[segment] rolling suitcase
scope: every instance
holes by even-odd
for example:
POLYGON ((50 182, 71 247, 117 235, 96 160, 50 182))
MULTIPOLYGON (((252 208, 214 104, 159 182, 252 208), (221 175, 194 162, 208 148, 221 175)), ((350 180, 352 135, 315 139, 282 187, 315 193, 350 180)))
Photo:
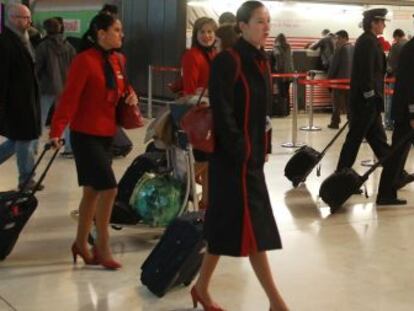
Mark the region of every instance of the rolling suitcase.
POLYGON ((182 284, 188 286, 192 281, 200 269, 204 252, 206 247, 206 243, 203 239, 203 226, 204 212, 190 212, 179 217, 170 223, 160 240, 141 267, 141 282, 153 293, 160 298, 172 287, 182 284))
POLYGON ((272 96, 271 112, 271 116, 274 117, 284 117, 288 116, 290 112, 290 108, 288 100, 278 94, 272 96))
MULTIPOLYGON (((307 177, 318 163, 319 163, 327 151, 341 134, 349 123, 347 121, 343 126, 323 150, 321 153, 317 151, 311 147, 307 146, 303 146, 295 152, 293 156, 288 162, 285 167, 285 176, 291 181, 293 186, 296 187, 302 182, 305 182, 307 177)), ((320 176, 320 170, 318 169, 317 175, 320 176)))
POLYGON ((412 131, 399 141, 389 154, 378 161, 365 173, 361 176, 351 168, 345 168, 340 171, 335 172, 326 178, 321 185, 319 192, 319 195, 322 199, 330 208, 332 214, 338 211, 341 207, 348 199, 351 196, 358 191, 368 178, 371 173, 375 171, 375 169, 381 165, 394 153, 399 151, 399 150, 407 141, 412 139, 414 135, 414 131, 412 131))
POLYGON ((132 141, 129 138, 125 132, 122 128, 118 126, 117 131, 114 137, 113 142, 112 149, 112 153, 114 157, 121 157, 119 156, 125 157, 129 154, 133 147, 132 141))
MULTIPOLYGON (((10 253, 13 249, 23 228, 35 210, 38 204, 35 194, 39 186, 44 179, 59 150, 57 148, 49 161, 45 169, 34 188, 30 191, 21 190, 4 192, 0 193, 0 260, 4 260, 10 253)), ((23 190, 32 177, 35 171, 46 153, 51 147, 51 145, 47 144, 36 162, 28 180, 24 184, 22 188, 23 190)))

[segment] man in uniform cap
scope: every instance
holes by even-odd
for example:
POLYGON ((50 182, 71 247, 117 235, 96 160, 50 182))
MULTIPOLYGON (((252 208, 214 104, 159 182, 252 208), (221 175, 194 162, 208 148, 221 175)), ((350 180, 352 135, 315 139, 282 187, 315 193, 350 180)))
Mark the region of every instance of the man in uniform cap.
MULTIPOLYGON (((385 23, 387 10, 382 8, 368 10, 363 13, 363 18, 362 25, 364 32, 357 40, 355 45, 351 80, 349 114, 350 119, 349 130, 341 151, 337 167, 337 171, 347 168, 351 168, 355 162, 362 140, 365 138, 378 159, 385 157, 390 151, 385 132, 382 123, 381 112, 383 109, 383 98, 385 67, 385 56, 382 47, 377 39, 378 35, 382 34, 385 27, 385 23)), ((403 186, 413 180, 413 176, 409 175, 404 171, 398 178, 398 182, 399 186, 403 186)), ((387 198, 387 203, 400 204, 405 202, 396 199, 392 199, 387 198)))
MULTIPOLYGON (((393 104, 391 110, 391 117, 394 121, 394 130, 392 138, 392 147, 395 148, 396 144, 412 132, 414 127, 414 45, 414 38, 407 42, 403 47, 400 53, 396 71, 395 73, 396 79, 393 98, 393 104)), ((399 150, 386 162, 381 176, 377 199, 377 203, 385 204, 393 201, 406 202, 405 200, 399 200, 397 197, 398 184, 397 180, 404 168, 413 139, 412 139, 401 146, 399 150)))

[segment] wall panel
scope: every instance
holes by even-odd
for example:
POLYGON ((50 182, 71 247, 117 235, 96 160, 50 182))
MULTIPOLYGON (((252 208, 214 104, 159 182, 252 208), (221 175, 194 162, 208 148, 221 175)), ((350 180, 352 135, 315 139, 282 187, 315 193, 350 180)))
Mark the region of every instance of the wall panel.
MULTIPOLYGON (((180 66, 180 59, 185 47, 186 7, 186 0, 124 0, 122 3, 122 18, 125 30, 125 39, 124 50, 128 58, 128 71, 130 79, 136 89, 142 94, 147 94, 148 65, 176 66, 180 66)), ((167 84, 175 79, 175 75, 164 74, 154 75, 153 86, 154 95, 160 97, 170 97, 171 95, 167 89, 167 84)))

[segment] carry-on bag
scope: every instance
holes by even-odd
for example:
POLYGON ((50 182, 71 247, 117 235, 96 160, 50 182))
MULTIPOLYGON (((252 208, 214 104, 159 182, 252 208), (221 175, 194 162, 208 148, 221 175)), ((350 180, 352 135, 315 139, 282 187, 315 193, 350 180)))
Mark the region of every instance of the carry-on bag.
POLYGON ((119 126, 117 126, 117 131, 113 139, 112 152, 113 156, 116 157, 121 157, 119 156, 125 157, 129 154, 133 147, 133 144, 123 129, 119 126))
POLYGON ((395 153, 398 152, 401 147, 414 137, 414 131, 412 131, 399 141, 389 154, 378 161, 365 173, 361 176, 351 168, 343 168, 342 170, 335 172, 325 179, 321 185, 319 192, 319 195, 324 202, 329 206, 332 214, 339 210, 343 204, 347 201, 349 197, 356 193, 366 181, 371 173, 375 171, 375 169, 381 165, 395 153))
MULTIPOLYGON (((297 187, 301 182, 305 182, 307 177, 318 163, 320 162, 327 151, 333 144, 345 129, 349 123, 347 121, 342 127, 323 150, 321 153, 317 151, 311 147, 307 146, 303 146, 295 152, 293 156, 287 163, 285 167, 285 175, 292 183, 294 187, 297 187)), ((318 169, 317 174, 319 177, 320 173, 320 169, 318 169)))
POLYGON ((145 173, 138 182, 130 199, 130 205, 137 215, 142 218, 143 222, 153 227, 166 227, 172 220, 178 216, 181 211, 182 204, 184 196, 184 185, 178 180, 174 178, 169 174, 163 174, 145 173))
POLYGON ((271 117, 284 117, 288 116, 290 112, 290 108, 289 104, 288 99, 278 94, 273 94, 272 98, 271 109, 271 117))
POLYGON ((165 170, 167 163, 165 152, 160 152, 157 151, 153 152, 147 152, 136 157, 129 167, 125 171, 118 184, 118 191, 112 211, 110 222, 113 224, 136 225, 141 219, 141 217, 135 213, 129 203, 132 194, 137 183, 145 173, 154 172, 159 172, 165 170))
POLYGON ((21 232, 29 219, 35 210, 38 204, 35 194, 39 188, 45 177, 59 150, 56 149, 41 176, 35 185, 31 190, 24 190, 33 177, 35 171, 46 153, 53 146, 50 144, 46 144, 41 154, 36 162, 30 175, 19 191, 9 191, 0 193, 0 260, 4 260, 12 251, 16 243, 21 232))
POLYGON ((206 245, 203 239, 203 226, 204 214, 201 212, 190 212, 179 217, 170 223, 160 240, 141 267, 141 282, 153 293, 159 297, 164 296, 167 291, 173 287, 182 284, 189 286, 201 267, 202 260, 206 245))

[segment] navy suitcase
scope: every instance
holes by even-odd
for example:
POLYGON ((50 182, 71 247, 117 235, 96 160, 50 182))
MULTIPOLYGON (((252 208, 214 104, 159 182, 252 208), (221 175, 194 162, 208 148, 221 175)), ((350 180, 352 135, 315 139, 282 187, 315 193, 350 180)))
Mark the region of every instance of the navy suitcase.
POLYGON ((171 222, 158 243, 141 267, 141 282, 153 293, 159 297, 164 296, 167 291, 173 287, 182 284, 188 287, 200 269, 206 246, 203 236, 203 228, 204 212, 192 212, 182 215, 171 222))
MULTIPOLYGON (((4 260, 12 251, 16 243, 21 232, 29 219, 35 210, 38 204, 35 194, 37 189, 44 179, 59 150, 57 148, 48 163, 43 173, 39 179, 33 190, 29 191, 19 190, 21 191, 9 191, 0 193, 0 260, 4 260)), ((25 184, 27 184, 31 179, 36 169, 46 153, 51 147, 51 145, 47 144, 38 159, 28 179, 25 184)), ((24 189, 25 185, 21 188, 24 189)))

